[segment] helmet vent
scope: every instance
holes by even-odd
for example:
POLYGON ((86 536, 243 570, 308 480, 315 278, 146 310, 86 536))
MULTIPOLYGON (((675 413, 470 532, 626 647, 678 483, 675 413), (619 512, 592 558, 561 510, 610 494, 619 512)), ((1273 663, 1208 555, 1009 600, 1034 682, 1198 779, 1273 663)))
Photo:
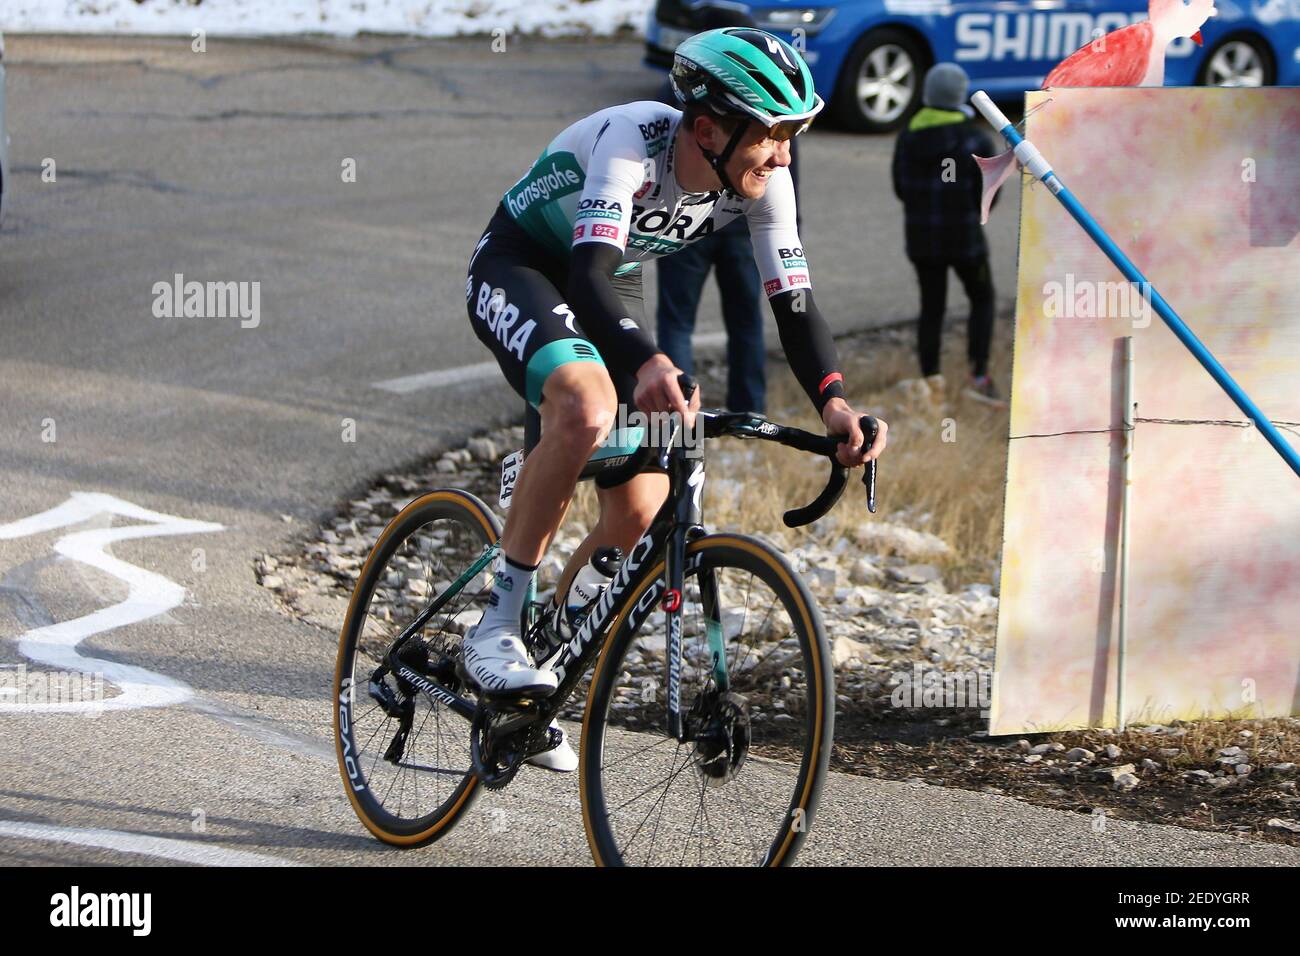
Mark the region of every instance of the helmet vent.
MULTIPOLYGON (((807 90, 803 73, 804 72, 796 70, 790 77, 790 82, 793 89, 800 102, 807 100, 807 90)), ((800 104, 791 104, 797 107, 800 104)))
POLYGON ((755 69, 747 68, 747 72, 757 84, 761 86, 766 93, 777 103, 784 103, 788 100, 783 92, 767 77, 755 69))

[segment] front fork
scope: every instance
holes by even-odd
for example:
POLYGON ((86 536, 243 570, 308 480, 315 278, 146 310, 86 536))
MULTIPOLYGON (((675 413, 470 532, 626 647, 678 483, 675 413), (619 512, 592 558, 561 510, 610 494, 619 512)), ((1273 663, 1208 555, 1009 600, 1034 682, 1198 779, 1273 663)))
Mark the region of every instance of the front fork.
MULTIPOLYGON (((666 622, 668 733, 680 742, 686 742, 691 737, 682 715, 680 690, 682 665, 684 583, 687 539, 702 535, 702 492, 704 480, 704 458, 691 459, 684 456, 675 456, 673 480, 676 510, 667 543, 665 576, 666 588, 663 599, 666 622)), ((701 568, 696 575, 704 611, 707 641, 711 652, 713 677, 718 691, 725 692, 729 686, 721 621, 722 607, 716 575, 712 569, 701 568)))

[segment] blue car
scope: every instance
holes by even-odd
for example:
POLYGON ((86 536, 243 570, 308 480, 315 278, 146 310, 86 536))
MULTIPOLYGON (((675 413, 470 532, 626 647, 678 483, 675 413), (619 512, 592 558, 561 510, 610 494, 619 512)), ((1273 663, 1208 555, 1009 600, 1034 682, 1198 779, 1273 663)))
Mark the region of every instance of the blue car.
MULTIPOLYGON (((919 106, 924 71, 934 62, 955 61, 969 72, 973 89, 985 89, 993 98, 1019 102, 1022 92, 1039 88, 1050 69, 1095 36, 1147 18, 1147 0, 846 0, 814 6, 792 0, 759 0, 755 4, 724 0, 657 0, 647 27, 646 63, 669 68, 675 47, 690 34, 718 26, 748 24, 786 37, 805 53, 819 94, 828 104, 830 116, 846 129, 882 133, 901 127, 919 106)), ((1202 47, 1187 39, 1174 40, 1167 49, 1165 85, 1209 84, 1223 86, 1300 85, 1300 0, 1216 0, 1216 14, 1201 28, 1202 47)))

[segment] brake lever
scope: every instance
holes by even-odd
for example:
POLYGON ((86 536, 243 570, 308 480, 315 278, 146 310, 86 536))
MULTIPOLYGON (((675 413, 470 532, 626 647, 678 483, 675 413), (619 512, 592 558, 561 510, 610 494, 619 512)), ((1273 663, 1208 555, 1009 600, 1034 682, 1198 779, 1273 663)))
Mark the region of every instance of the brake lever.
MULTIPOLYGON (((873 459, 866 463, 862 479, 866 491, 868 512, 874 514, 876 511, 876 494, 877 460, 873 459)), ((869 450, 874 444, 879 430, 878 422, 873 416, 867 415, 860 418, 860 426, 864 435, 864 448, 869 450)))
MULTIPOLYGON (((806 506, 788 511, 782 517, 787 527, 798 527, 816 520, 831 509, 842 495, 847 484, 847 468, 840 464, 833 452, 829 455, 832 465, 831 477, 825 488, 815 501, 806 506)), ((868 511, 874 514, 876 510, 875 484, 876 480, 876 461, 872 459, 865 464, 862 481, 866 490, 868 511)), ((862 449, 870 449, 878 434, 878 423, 873 416, 861 416, 860 425, 864 438, 862 449)))

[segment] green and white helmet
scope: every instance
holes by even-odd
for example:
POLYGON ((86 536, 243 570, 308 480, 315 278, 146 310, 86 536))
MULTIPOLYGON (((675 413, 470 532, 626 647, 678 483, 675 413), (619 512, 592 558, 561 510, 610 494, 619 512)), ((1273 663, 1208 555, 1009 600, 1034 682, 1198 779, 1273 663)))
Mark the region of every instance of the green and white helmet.
POLYGON ((670 81, 678 100, 685 105, 701 104, 720 115, 743 115, 764 125, 773 139, 788 139, 803 131, 824 105, 815 92, 810 70, 801 55, 789 43, 767 32, 747 27, 730 27, 698 33, 684 41, 676 50, 670 81))

